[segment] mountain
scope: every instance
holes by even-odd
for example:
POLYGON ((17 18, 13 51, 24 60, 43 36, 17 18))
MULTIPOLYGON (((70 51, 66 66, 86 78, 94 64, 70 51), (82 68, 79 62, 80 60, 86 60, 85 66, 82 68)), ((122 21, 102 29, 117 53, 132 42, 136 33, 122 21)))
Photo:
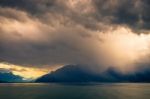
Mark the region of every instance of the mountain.
POLYGON ((55 71, 38 78, 36 81, 37 82, 70 82, 68 83, 73 82, 150 82, 150 70, 139 71, 132 73, 127 74, 123 74, 115 69, 114 68, 110 68, 103 72, 99 74, 97 74, 84 70, 86 69, 81 68, 81 66, 79 65, 67 65, 55 71))
POLYGON ((150 69, 144 69, 146 70, 141 70, 136 72, 129 75, 126 75, 126 79, 127 77, 130 82, 150 82, 150 69))
POLYGON ((22 82, 23 80, 21 79, 23 78, 17 75, 15 75, 11 72, 0 72, 0 83, 9 82, 22 82))
POLYGON ((0 83, 6 83, 4 81, 0 81, 0 83))
POLYGON ((77 65, 68 65, 64 66, 61 68, 55 71, 45 75, 37 79, 36 82, 119 82, 122 80, 117 78, 120 78, 122 75, 118 72, 114 70, 116 69, 111 68, 107 70, 107 71, 100 74, 96 74, 85 70, 86 69, 80 68, 83 66, 77 65))
POLYGON ((79 67, 81 66, 75 65, 68 65, 66 66, 65 66, 59 69, 54 72, 52 72, 41 77, 36 80, 36 82, 86 82, 93 81, 93 80, 97 81, 99 77, 95 76, 97 75, 91 74, 81 68, 79 67))

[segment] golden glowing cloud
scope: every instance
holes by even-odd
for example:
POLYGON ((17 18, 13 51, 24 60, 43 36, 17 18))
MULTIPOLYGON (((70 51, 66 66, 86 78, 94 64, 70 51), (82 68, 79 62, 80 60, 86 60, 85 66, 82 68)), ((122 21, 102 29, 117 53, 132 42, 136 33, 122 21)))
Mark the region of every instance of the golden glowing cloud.
POLYGON ((0 64, 0 68, 7 69, 11 71, 12 71, 12 73, 16 74, 14 75, 19 75, 25 78, 36 78, 45 74, 55 69, 43 69, 33 68, 29 68, 21 66, 11 64, 1 63, 0 64))
POLYGON ((106 54, 106 56, 109 56, 112 58, 110 60, 109 57, 105 60, 107 60, 109 59, 110 65, 119 66, 123 69, 121 70, 132 70, 133 68, 131 64, 142 57, 143 57, 149 54, 150 42, 150 34, 146 34, 142 33, 138 35, 139 34, 134 33, 129 29, 127 28, 121 27, 116 30, 110 32, 104 33, 100 33, 100 38, 102 38, 104 42, 102 45, 101 45, 104 50, 104 51, 106 54), (127 66, 129 65, 130 67, 127 66))

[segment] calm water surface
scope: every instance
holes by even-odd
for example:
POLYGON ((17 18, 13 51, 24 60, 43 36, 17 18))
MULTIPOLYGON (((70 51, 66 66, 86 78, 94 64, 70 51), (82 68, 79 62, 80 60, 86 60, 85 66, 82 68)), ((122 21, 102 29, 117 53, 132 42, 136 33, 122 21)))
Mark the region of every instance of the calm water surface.
POLYGON ((30 84, 26 83, 27 84, 0 84, 0 99, 150 99, 150 84, 142 83, 139 84, 135 83, 109 83, 91 84, 33 84, 35 83, 30 84))

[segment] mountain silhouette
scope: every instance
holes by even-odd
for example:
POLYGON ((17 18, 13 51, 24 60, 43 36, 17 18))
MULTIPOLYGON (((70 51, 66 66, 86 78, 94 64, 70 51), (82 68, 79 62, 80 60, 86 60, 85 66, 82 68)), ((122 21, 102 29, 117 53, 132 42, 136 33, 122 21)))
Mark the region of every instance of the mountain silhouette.
POLYGON ((55 71, 42 76, 43 77, 39 77, 36 81, 37 82, 70 82, 68 83, 73 82, 150 82, 150 70, 137 71, 137 72, 132 73, 124 74, 118 71, 114 68, 109 68, 105 71, 101 73, 97 74, 96 74, 92 72, 87 71, 79 65, 67 65, 55 71))
POLYGON ((41 77, 36 80, 38 82, 87 82, 95 80, 95 81, 99 80, 97 76, 98 75, 91 74, 83 69, 81 68, 79 67, 81 66, 75 65, 68 65, 66 66, 65 66, 55 71, 45 75, 41 77))
POLYGON ((1 83, 8 82, 22 82, 23 80, 21 79, 23 78, 17 75, 15 75, 11 72, 0 72, 0 81, 1 83))
POLYGON ((7 82, 1 81, 0 82, 1 83, 5 83, 7 82))

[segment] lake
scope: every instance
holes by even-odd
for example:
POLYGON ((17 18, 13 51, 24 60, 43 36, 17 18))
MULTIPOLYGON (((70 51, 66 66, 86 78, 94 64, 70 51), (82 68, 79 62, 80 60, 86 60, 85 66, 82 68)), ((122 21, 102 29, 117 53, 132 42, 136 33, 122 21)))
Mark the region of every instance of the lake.
POLYGON ((15 83, 13 84, 0 84, 0 99, 150 99, 150 84, 146 83, 105 83, 87 84, 83 84, 85 83, 79 84, 58 84, 52 83, 48 84, 40 83, 15 83))

